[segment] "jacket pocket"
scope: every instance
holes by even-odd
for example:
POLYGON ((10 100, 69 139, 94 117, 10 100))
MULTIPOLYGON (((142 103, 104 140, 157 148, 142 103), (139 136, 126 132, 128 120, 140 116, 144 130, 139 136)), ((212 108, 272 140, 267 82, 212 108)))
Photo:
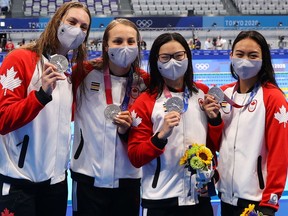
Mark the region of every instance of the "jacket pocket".
POLYGON ((29 136, 27 135, 25 135, 22 142, 19 143, 15 146, 18 146, 22 144, 21 150, 20 153, 18 162, 18 166, 19 168, 23 168, 25 160, 26 154, 27 154, 27 150, 29 141, 29 136))
POLYGON ((264 182, 262 170, 262 157, 263 156, 259 155, 257 161, 257 172, 259 184, 260 189, 263 190, 264 188, 264 182))
POLYGON ((77 160, 79 157, 82 151, 84 144, 84 140, 82 132, 82 129, 80 129, 80 133, 81 137, 80 142, 76 151, 74 155, 74 159, 77 160))
POLYGON ((160 157, 161 156, 157 157, 157 163, 155 172, 152 184, 152 188, 156 188, 157 186, 158 180, 160 175, 161 165, 161 161, 160 157))

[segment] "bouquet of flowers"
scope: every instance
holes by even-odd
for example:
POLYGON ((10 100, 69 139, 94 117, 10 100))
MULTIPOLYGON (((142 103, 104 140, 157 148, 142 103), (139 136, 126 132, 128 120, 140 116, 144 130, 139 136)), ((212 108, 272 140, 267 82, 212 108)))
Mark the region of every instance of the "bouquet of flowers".
POLYGON ((240 216, 263 216, 263 213, 254 210, 255 206, 254 204, 248 204, 250 205, 246 208, 244 210, 240 216))
POLYGON ((183 156, 180 160, 180 165, 184 165, 191 171, 195 170, 196 172, 197 188, 201 188, 206 184, 211 181, 212 175, 213 177, 214 172, 212 168, 212 163, 213 155, 210 149, 208 148, 203 144, 193 144, 188 147, 183 156))

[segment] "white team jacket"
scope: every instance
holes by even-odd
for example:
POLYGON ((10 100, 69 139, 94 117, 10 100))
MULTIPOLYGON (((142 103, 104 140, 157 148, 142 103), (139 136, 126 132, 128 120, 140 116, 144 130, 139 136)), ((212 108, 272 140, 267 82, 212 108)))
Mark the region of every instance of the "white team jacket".
MULTIPOLYGON (((128 145, 129 157, 135 167, 142 167, 143 171, 142 184, 142 204, 144 207, 150 205, 160 206, 169 200, 175 200, 173 205, 182 205, 193 205, 198 203, 198 195, 195 188, 195 175, 191 176, 191 172, 182 165, 178 165, 180 160, 188 146, 194 143, 202 144, 206 144, 208 128, 207 118, 205 113, 201 108, 201 102, 204 98, 204 94, 208 92, 208 87, 202 84, 198 84, 199 92, 192 95, 188 101, 189 105, 187 111, 181 115, 181 119, 179 125, 173 128, 172 133, 168 138, 168 142, 163 150, 156 147, 151 141, 151 137, 161 130, 162 125, 164 121, 164 117, 167 112, 165 106, 167 99, 163 94, 158 99, 144 92, 135 102, 130 109, 134 117, 134 124, 130 132, 128 145), (160 157, 160 173, 157 186, 152 186, 156 170, 158 157, 160 157)), ((182 93, 176 92, 171 92, 172 96, 183 98, 182 93)))
MULTIPOLYGON (((111 120, 107 120, 104 115, 104 111, 107 106, 106 102, 104 80, 103 71, 91 70, 83 81, 85 86, 86 95, 80 94, 80 86, 77 90, 77 107, 75 110, 74 127, 74 142, 72 150, 71 168, 72 172, 84 175, 93 178, 95 187, 114 188, 119 187, 119 179, 125 178, 134 179, 139 179, 141 176, 141 169, 136 169, 130 162, 127 155, 127 143, 122 142, 117 133, 117 127, 113 124, 111 120)), ((112 94, 113 104, 120 106, 123 100, 128 79, 127 77, 119 77, 111 75, 112 94)), ((130 98, 130 104, 137 98, 141 91, 146 88, 142 77, 136 76, 133 81, 130 98)))
MULTIPOLYGON (((219 155, 218 171, 220 175, 220 179, 218 183, 218 189, 221 193, 221 200, 232 205, 237 205, 239 198, 254 201, 260 201, 260 206, 267 206, 278 210, 278 202, 284 189, 287 175, 288 135, 287 119, 288 109, 287 102, 282 92, 268 83, 267 86, 261 86, 250 104, 242 108, 233 108, 228 104, 222 107, 222 111, 221 115, 225 125, 219 155)), ((250 93, 241 94, 234 91, 233 99, 238 105, 243 105, 247 103, 250 93)), ((222 87, 226 95, 231 98, 235 84, 230 84, 222 87)))
MULTIPOLYGON (((68 166, 71 134, 70 129, 72 110, 72 91, 71 84, 66 80, 58 82, 52 94, 52 101, 43 106, 35 96, 35 92, 39 90, 42 85, 41 81, 42 67, 39 60, 33 52, 21 49, 13 51, 7 55, 0 69, 0 82, 1 86, 0 91, 0 127, 1 131, 0 142, 0 174, 9 178, 27 180, 35 183, 50 180, 50 184, 54 184, 64 180, 66 176, 65 172, 68 166), (27 150, 24 149, 27 145, 27 150)), ((48 61, 43 55, 44 61, 48 61)))

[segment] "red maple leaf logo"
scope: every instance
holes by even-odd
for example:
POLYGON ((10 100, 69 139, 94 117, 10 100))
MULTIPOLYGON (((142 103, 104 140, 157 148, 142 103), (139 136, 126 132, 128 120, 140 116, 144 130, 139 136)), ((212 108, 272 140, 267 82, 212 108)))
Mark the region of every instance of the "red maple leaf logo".
POLYGON ((11 212, 11 214, 7 208, 6 207, 3 212, 2 211, 1 216, 14 216, 14 213, 11 212))

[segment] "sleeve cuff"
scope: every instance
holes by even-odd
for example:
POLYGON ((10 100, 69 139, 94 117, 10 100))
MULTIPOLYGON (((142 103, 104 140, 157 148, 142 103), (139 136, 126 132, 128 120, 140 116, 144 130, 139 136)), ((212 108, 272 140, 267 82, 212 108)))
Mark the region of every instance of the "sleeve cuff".
POLYGON ((44 106, 51 101, 52 101, 52 95, 47 95, 42 88, 41 86, 39 90, 40 91, 36 91, 36 97, 43 106, 44 106))
POLYGON ((159 132, 157 132, 151 139, 151 141, 156 147, 160 149, 164 149, 164 148, 166 145, 168 141, 168 139, 162 140, 164 139, 159 139, 158 136, 159 132))
POLYGON ((275 213, 276 209, 270 207, 264 206, 259 206, 259 211, 265 215, 274 216, 275 216, 275 213))
POLYGON ((221 124, 222 120, 220 112, 219 113, 216 118, 210 119, 212 118, 208 118, 208 123, 213 126, 217 126, 221 124))
POLYGON ((117 131, 119 137, 123 142, 127 143, 128 141, 129 134, 130 128, 125 132, 127 133, 121 134, 117 131))

